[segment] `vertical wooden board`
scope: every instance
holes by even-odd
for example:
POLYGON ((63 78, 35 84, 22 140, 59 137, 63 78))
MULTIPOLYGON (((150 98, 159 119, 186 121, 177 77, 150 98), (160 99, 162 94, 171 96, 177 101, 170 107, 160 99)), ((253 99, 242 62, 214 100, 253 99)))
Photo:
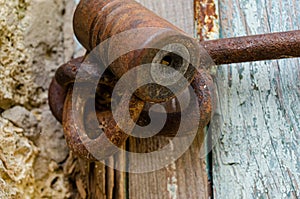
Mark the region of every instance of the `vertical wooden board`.
POLYGON ((187 33, 191 35, 195 34, 194 33, 194 15, 193 0, 179 0, 175 2, 173 1, 175 0, 135 0, 138 2, 160 16, 183 30, 187 33))
MULTIPOLYGON (((206 171, 206 164, 204 159, 200 159, 200 148, 203 142, 203 132, 200 132, 199 135, 190 148, 180 159, 160 170, 148 173, 138 174, 128 173, 129 180, 129 199, 136 199, 143 198, 152 199, 162 199, 169 198, 173 199, 178 198, 208 198, 208 181, 206 171)), ((193 0, 181 0, 177 1, 167 0, 139 0, 140 3, 177 26, 181 28, 191 35, 193 35, 194 23, 193 0)), ((164 146, 170 142, 170 138, 158 137, 142 140, 131 138, 129 147, 131 151, 146 152, 152 149, 159 148, 159 146, 164 146)), ((184 137, 181 142, 185 142, 184 137)), ((147 164, 147 161, 142 163, 147 164)), ((129 161, 129 167, 130 165, 130 158, 129 161)))
MULTIPOLYGON (((72 198, 83 198, 112 199, 116 198, 121 199, 125 199, 127 190, 126 189, 126 173, 115 170, 105 165, 112 165, 110 166, 118 165, 119 169, 125 167, 126 163, 126 159, 124 153, 119 153, 114 156, 110 157, 104 165, 102 162, 91 162, 76 158, 70 157, 68 161, 74 161, 70 167, 74 167, 72 174, 72 178, 75 178, 74 195, 72 198)), ((73 36, 72 41, 75 47, 72 51, 74 51, 73 57, 79 57, 84 55, 86 51, 78 41, 73 36)), ((75 8, 72 8, 72 10, 67 10, 68 14, 75 12, 75 8)), ((63 31, 70 31, 70 27, 73 26, 71 22, 70 25, 63 31)), ((74 0, 76 6, 80 0, 74 0)), ((124 145, 121 149, 125 149, 124 145)), ((65 54, 69 52, 67 51, 65 54)))
MULTIPOLYGON (((199 159, 199 149, 203 141, 201 135, 194 143, 192 149, 187 152, 180 160, 166 168, 159 171, 144 175, 134 174, 128 174, 128 180, 125 174, 107 167, 100 163, 92 167, 84 165, 80 167, 83 173, 88 172, 89 174, 81 184, 85 185, 81 192, 81 196, 85 195, 84 191, 86 190, 88 197, 101 198, 126 198, 126 194, 129 194, 129 198, 207 198, 207 188, 208 186, 205 163, 203 159, 199 159), (125 189, 129 186, 129 190, 125 189)), ((171 0, 140 0, 139 2, 156 13, 179 27, 192 36, 194 31, 193 8, 193 0, 182 0, 175 2, 171 0)), ((169 138, 153 138, 146 142, 137 144, 137 140, 131 140, 130 147, 141 151, 159 143, 169 143, 169 138)), ((109 160, 113 164, 125 166, 127 161, 124 155, 121 154, 109 160)))
MULTIPOLYGON (((221 129, 216 148, 213 152, 213 173, 215 198, 300 198, 300 192, 299 186, 300 180, 300 150, 299 146, 300 128, 300 59, 287 59, 278 61, 267 61, 219 66, 217 74, 217 80, 219 99, 219 106, 223 121, 220 125, 221 129)), ((222 37, 230 37, 300 29, 300 5, 298 0, 220 0, 220 24, 222 37)))
MULTIPOLYGON (((151 198, 155 199, 176 198, 208 198, 209 194, 208 181, 206 171, 206 163, 204 159, 200 159, 200 148, 203 141, 203 132, 199 132, 199 136, 194 141, 189 150, 182 155, 178 160, 159 170, 147 173, 137 174, 129 174, 129 198, 151 198)), ((143 141, 131 138, 130 143, 130 149, 136 152, 144 153, 149 152, 149 149, 161 148, 170 142, 169 138, 157 137, 149 139, 141 140, 143 141)), ((142 164, 149 164, 160 161, 155 159, 156 160, 149 160, 152 163, 147 162, 142 162, 142 164)), ((182 138, 182 143, 186 142, 185 138, 182 138)))

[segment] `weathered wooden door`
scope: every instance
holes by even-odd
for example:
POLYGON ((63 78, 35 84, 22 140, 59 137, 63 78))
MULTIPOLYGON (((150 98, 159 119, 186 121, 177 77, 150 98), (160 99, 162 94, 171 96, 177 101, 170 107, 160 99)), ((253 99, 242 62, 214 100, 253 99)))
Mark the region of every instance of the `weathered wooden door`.
MULTIPOLYGON (((218 108, 211 124, 214 137, 212 143, 215 147, 208 158, 201 158, 199 153, 203 142, 203 134, 200 134, 186 153, 172 164, 161 170, 142 174, 122 173, 106 167, 99 163, 88 164, 84 161, 80 171, 86 174, 86 179, 81 178, 77 184, 82 185, 81 180, 88 182, 86 189, 79 188, 81 195, 91 198, 206 198, 212 196, 211 187, 215 198, 296 198, 300 196, 298 185, 300 181, 299 167, 300 167, 298 140, 300 131, 300 83, 300 74, 299 59, 289 59, 277 61, 268 61, 218 66, 217 70, 212 72, 215 77, 218 96, 218 108), (212 176, 209 175, 209 166, 212 161, 212 176)), ((300 23, 300 3, 294 0, 270 0, 262 1, 240 0, 221 0, 217 1, 209 0, 181 0, 177 1, 165 0, 139 0, 139 2, 184 30, 188 33, 200 39, 215 39, 221 37, 230 37, 299 29, 300 23)), ((156 137, 151 139, 139 140, 131 138, 127 145, 129 151, 142 152, 161 146, 169 142, 169 138, 156 137)), ((118 157, 116 164, 125 165, 125 161, 131 161, 125 157, 118 157)), ((112 157, 111 162, 115 161, 112 157)))
MULTIPOLYGON (((223 122, 219 124, 220 130, 215 149, 213 151, 213 178, 215 198, 300 198, 300 192, 299 188, 300 178, 299 139, 300 133, 300 59, 294 59, 278 60, 219 66, 216 78, 218 86, 220 114, 223 122)), ((219 0, 220 37, 230 37, 300 29, 300 5, 298 0, 266 0, 262 1, 242 0, 219 0)))

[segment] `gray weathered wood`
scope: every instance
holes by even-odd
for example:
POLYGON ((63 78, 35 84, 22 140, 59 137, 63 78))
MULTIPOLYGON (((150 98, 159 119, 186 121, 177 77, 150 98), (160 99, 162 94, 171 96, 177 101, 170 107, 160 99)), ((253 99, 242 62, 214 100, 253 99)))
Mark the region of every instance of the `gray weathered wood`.
MULTIPOLYGON (((219 66, 216 77, 218 86, 220 113, 224 122, 220 124, 220 133, 216 147, 213 152, 213 162, 214 166, 213 173, 215 198, 223 199, 228 198, 300 198, 300 192, 299 186, 300 180, 300 149, 299 145, 300 129, 300 59, 291 59, 289 60, 269 61, 219 66)), ((256 1, 248 0, 220 0, 220 24, 222 37, 228 37, 300 29, 300 2, 296 0, 260 0, 256 1)))
MULTIPOLYGON (((129 198, 136 199, 143 198, 160 199, 171 198, 169 199, 184 198, 208 198, 208 181, 206 171, 206 164, 204 159, 200 159, 200 148, 203 142, 203 132, 200 132, 199 135, 190 148, 183 156, 172 164, 160 170, 149 173, 137 174, 129 173, 129 198)), ((175 2, 171 0, 138 0, 144 5, 177 26, 181 28, 191 35, 193 35, 194 23, 193 0, 180 0, 175 2)), ((145 152, 154 150, 169 143, 170 138, 158 137, 154 137, 146 140, 130 139, 130 150, 136 152, 145 152)), ((185 142, 184 137, 181 142, 185 142)))
POLYGON ((140 3, 157 14, 170 22, 183 30, 187 33, 191 35, 195 34, 194 33, 194 17, 193 0, 179 0, 175 2, 173 1, 175 0, 135 0, 140 3))

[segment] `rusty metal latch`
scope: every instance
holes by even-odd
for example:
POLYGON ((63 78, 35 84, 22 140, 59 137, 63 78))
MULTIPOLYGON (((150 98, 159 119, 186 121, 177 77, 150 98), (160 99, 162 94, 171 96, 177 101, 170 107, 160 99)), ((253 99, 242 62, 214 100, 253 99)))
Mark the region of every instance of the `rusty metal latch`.
MULTIPOLYGON (((146 84, 135 90, 128 105, 131 118, 135 122, 140 125, 146 125, 150 122, 147 113, 153 104, 158 103, 166 108, 167 118, 165 126, 159 131, 158 135, 174 136, 182 116, 181 110, 177 104, 176 95, 186 89, 188 85, 174 79, 178 71, 192 88, 197 100, 200 118, 196 121, 198 128, 203 129, 208 123, 211 118, 215 98, 213 80, 207 69, 213 64, 224 64, 296 57, 300 57, 300 30, 294 31, 207 41, 198 42, 178 28, 150 11, 133 0, 81 0, 74 15, 74 32, 79 41, 87 51, 85 57, 76 58, 58 68, 49 89, 49 104, 53 114, 58 121, 62 122, 66 139, 71 150, 80 156, 92 160, 96 160, 94 156, 90 154, 87 148, 92 147, 95 139, 101 147, 97 159, 107 158, 116 151, 108 141, 119 147, 124 144, 129 135, 116 122, 111 108, 113 91, 118 81, 129 71, 140 65, 151 64, 159 64, 158 72, 153 72, 150 66, 145 69, 153 79, 162 74, 168 77, 162 82, 171 86, 172 90, 158 84, 146 84), (95 113, 86 104, 76 107, 72 102, 73 85, 81 68, 88 74, 96 76, 103 73, 98 79, 95 97, 95 113), (128 31, 125 37, 114 42, 105 42, 105 48, 97 48, 102 42, 128 31), (124 49, 133 49, 115 58, 111 64, 107 57, 114 56, 124 49), (76 111, 82 111, 85 122, 81 123, 76 122, 76 111), (98 130, 90 123, 97 122, 99 128, 103 130, 102 134, 92 133, 98 130), (78 137, 79 131, 90 135, 83 139, 78 137), (175 72, 166 72, 164 66, 172 68, 175 72), (207 61, 203 53, 210 56, 207 61), (188 58, 180 56, 181 54, 188 55, 188 58), (103 65, 109 65, 106 70, 103 65), (97 121, 93 118, 96 113, 97 121), (139 31, 129 32, 135 29, 139 31)), ((141 82, 147 77, 137 75, 132 81, 141 82)), ((184 107, 185 115, 189 115, 190 107, 184 107)), ((189 127, 195 125, 192 119, 187 121, 189 127)), ((95 81, 95 78, 86 77, 87 81, 95 81)), ((128 107, 120 107, 122 111, 128 107)), ((188 127, 183 131, 188 132, 188 127)))

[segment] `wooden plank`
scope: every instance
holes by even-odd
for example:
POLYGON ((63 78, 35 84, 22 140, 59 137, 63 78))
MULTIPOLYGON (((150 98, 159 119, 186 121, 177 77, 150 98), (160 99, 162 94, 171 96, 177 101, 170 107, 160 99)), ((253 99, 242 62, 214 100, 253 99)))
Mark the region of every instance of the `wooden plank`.
MULTIPOLYGON (((205 160, 199 158, 200 154, 199 154, 201 143, 203 143, 202 132, 199 132, 199 136, 195 140, 189 150, 173 163, 157 171, 140 174, 129 174, 129 194, 130 198, 171 198, 208 198, 208 181, 206 171, 206 165, 205 160)), ((155 150, 169 143, 169 139, 161 137, 159 138, 154 138, 143 140, 139 140, 131 138, 130 143, 130 149, 135 152, 144 153, 154 149, 155 150)), ((184 137, 181 142, 185 142, 184 137)), ((160 160, 152 160, 158 162, 160 160)), ((147 165, 147 162, 143 163, 147 165)))
MULTIPOLYGON (((213 163, 214 167, 213 174, 215 198, 300 198, 300 192, 299 186, 300 180, 300 150, 299 146, 300 128, 300 59, 290 59, 288 60, 256 62, 241 64, 225 65, 218 68, 216 79, 217 79, 220 108, 223 121, 220 125, 220 135, 217 141, 217 145, 213 152, 213 163)), ((220 0, 220 24, 222 37, 228 37, 300 29, 300 5, 298 0, 266 0, 262 1, 242 0, 220 0)))
MULTIPOLYGON (((200 132, 199 135, 190 148, 180 159, 160 170, 147 173, 137 174, 129 173, 129 198, 135 199, 144 198, 150 199, 181 198, 208 198, 208 181, 206 171, 206 164, 204 159, 200 159, 200 148, 203 141, 203 136, 204 132, 200 132)), ((193 2, 192 0, 180 0, 175 2, 171 0, 139 0, 139 2, 187 32, 191 35, 193 34, 194 21, 193 2)), ((169 143, 171 139, 163 137, 156 137, 148 139, 137 139, 131 138, 129 147, 130 151, 143 153, 155 150, 169 143)), ((182 142, 185 142, 185 138, 182 138, 182 142)), ((143 162, 146 166, 147 162, 143 162)))
POLYGON ((135 0, 140 3, 160 16, 183 30, 187 33, 191 35, 194 35, 194 13, 193 0, 179 0, 175 2, 172 0, 135 0))

